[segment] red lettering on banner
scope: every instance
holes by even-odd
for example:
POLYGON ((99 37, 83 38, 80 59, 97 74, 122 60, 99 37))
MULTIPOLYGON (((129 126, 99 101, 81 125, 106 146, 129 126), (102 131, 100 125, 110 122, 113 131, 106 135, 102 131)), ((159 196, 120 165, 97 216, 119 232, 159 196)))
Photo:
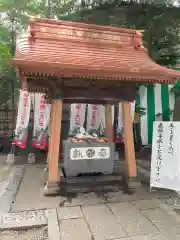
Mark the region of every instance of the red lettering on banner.
POLYGON ((24 107, 22 115, 20 120, 20 124, 23 125, 25 124, 24 120, 26 115, 26 108, 28 105, 28 99, 29 93, 28 92, 24 92, 23 99, 23 105, 24 107))
POLYGON ((76 110, 80 110, 81 108, 81 104, 76 104, 76 110))
POLYGON ((45 115, 44 117, 46 104, 45 100, 44 95, 41 97, 40 104, 40 110, 39 125, 40 127, 44 127, 44 125, 45 115))
POLYGON ((39 122, 39 124, 42 128, 44 125, 44 116, 42 112, 40 115, 39 122))
POLYGON ((98 109, 97 105, 93 105, 92 108, 92 113, 91 126, 95 126, 96 121, 97 109, 98 109))
POLYGON ((92 108, 92 110, 97 111, 97 105, 93 105, 92 108))
POLYGON ((24 116, 21 116, 21 120, 20 124, 23 125, 24 125, 24 116))
POLYGON ((46 105, 44 96, 42 96, 40 105, 40 109, 43 110, 45 109, 46 105))
POLYGON ((76 125, 80 125, 80 116, 78 112, 75 117, 75 121, 76 125))

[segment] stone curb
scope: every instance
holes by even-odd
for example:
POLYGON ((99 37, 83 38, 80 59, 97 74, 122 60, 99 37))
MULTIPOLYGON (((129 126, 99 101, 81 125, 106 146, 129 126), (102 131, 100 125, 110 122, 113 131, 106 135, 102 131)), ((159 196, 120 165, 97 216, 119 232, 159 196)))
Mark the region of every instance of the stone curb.
POLYGON ((15 167, 12 171, 9 177, 9 179, 4 187, 3 192, 1 195, 0 200, 0 214, 9 212, 11 208, 12 204, 14 200, 20 185, 23 177, 24 175, 25 167, 15 167))
POLYGON ((13 230, 26 228, 33 228, 42 227, 47 225, 47 212, 44 210, 34 210, 30 211, 25 211, 21 212, 13 213, 2 214, 0 218, 0 230, 13 230))
POLYGON ((60 234, 59 223, 57 212, 57 209, 50 209, 47 211, 48 223, 48 239, 51 240, 59 239, 61 238, 60 234))

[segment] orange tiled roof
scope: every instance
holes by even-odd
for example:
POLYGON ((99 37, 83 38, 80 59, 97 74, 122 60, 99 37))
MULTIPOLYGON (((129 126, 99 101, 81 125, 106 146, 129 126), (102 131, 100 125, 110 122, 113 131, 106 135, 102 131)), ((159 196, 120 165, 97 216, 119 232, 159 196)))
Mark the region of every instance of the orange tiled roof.
POLYGON ((59 76, 92 78, 101 79, 110 79, 149 82, 175 83, 180 76, 180 72, 160 66, 152 61, 148 55, 147 51, 143 47, 141 43, 141 32, 131 29, 116 28, 79 23, 54 20, 33 18, 31 19, 29 25, 28 36, 20 39, 17 44, 16 58, 15 58, 10 61, 22 70, 20 71, 27 73, 40 73, 59 76))

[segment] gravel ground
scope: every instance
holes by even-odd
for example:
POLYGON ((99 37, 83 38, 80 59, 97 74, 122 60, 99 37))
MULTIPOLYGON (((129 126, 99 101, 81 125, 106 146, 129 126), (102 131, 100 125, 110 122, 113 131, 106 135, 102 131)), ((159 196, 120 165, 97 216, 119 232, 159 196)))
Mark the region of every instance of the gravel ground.
POLYGON ((28 230, 8 231, 4 231, 0 232, 0 240, 48 240, 48 232, 47 227, 42 227, 44 228, 39 228, 28 230))

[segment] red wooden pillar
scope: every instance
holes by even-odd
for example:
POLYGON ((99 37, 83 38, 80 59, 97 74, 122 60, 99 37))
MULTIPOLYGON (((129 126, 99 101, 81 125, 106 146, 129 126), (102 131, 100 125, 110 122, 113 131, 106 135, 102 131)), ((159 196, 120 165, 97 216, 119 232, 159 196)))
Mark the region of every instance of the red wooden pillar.
POLYGON ((133 178, 131 177, 136 177, 137 173, 136 166, 135 152, 133 134, 133 128, 131 112, 131 106, 130 102, 122 102, 123 123, 124 137, 125 156, 125 160, 127 167, 128 173, 128 177, 133 178))
POLYGON ((48 168, 49 166, 48 180, 44 190, 44 194, 46 195, 56 193, 59 189, 60 176, 59 171, 59 166, 58 168, 59 162, 59 158, 60 140, 61 128, 62 112, 63 100, 61 99, 54 99, 52 105, 51 123, 50 134, 50 141, 48 153, 48 168))

